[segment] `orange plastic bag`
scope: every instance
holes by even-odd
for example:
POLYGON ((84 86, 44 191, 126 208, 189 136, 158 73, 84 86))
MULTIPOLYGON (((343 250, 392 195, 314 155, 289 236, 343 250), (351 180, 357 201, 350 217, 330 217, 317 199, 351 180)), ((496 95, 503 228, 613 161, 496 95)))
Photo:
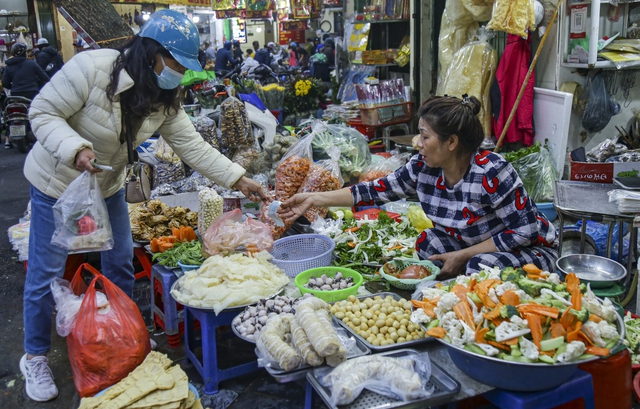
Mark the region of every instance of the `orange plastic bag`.
POLYGON ((148 331, 136 304, 123 291, 90 265, 86 263, 80 266, 71 284, 76 295, 85 294, 74 328, 67 337, 68 353, 75 385, 80 397, 93 396, 98 392, 120 381, 141 364, 150 351, 150 343, 148 331), (99 310, 96 305, 96 286, 99 282, 109 303, 99 310), (82 277, 83 270, 91 273, 95 276, 87 288, 82 277))

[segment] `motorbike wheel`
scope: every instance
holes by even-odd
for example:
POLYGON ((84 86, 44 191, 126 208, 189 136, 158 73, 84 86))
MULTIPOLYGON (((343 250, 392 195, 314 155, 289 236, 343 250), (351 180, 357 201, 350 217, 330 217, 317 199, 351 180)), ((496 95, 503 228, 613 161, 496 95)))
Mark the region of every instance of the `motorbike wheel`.
POLYGON ((26 140, 26 138, 23 138, 19 140, 11 143, 15 144, 17 148, 20 153, 28 153, 30 146, 30 145, 26 140))

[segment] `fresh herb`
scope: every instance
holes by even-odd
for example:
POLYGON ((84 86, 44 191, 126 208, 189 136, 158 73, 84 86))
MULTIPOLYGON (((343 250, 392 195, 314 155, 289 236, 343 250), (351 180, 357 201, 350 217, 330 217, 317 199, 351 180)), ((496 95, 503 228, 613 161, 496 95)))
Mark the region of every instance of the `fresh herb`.
POLYGON ((621 178, 634 177, 638 177, 639 171, 637 170, 631 170, 627 171, 618 172, 617 177, 621 178))
POLYGON ((534 145, 527 147, 522 148, 516 151, 510 152, 506 152, 502 153, 503 158, 511 163, 515 161, 532 153, 540 152, 541 145, 538 141, 534 145))

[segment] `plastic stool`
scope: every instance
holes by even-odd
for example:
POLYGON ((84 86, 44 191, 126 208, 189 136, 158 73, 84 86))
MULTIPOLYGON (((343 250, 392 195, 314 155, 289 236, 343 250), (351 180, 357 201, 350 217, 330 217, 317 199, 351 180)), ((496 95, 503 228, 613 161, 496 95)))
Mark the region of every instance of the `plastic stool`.
POLYGON ((495 389, 485 393, 483 396, 495 405, 502 409, 550 409, 569 402, 582 398, 584 402, 585 409, 593 409, 595 408, 592 378, 590 374, 581 370, 577 369, 570 379, 555 388, 536 392, 518 392, 495 389))
POLYGON ((167 335, 177 335, 180 333, 179 328, 179 324, 182 320, 182 311, 178 310, 183 308, 182 305, 177 304, 170 294, 171 287, 177 279, 176 275, 171 270, 159 265, 154 265, 152 269, 151 296, 151 304, 154 324, 158 322, 156 316, 163 322, 161 326, 167 335))
POLYGON ((396 130, 400 130, 405 132, 404 135, 408 135, 409 133, 409 129, 408 124, 404 123, 400 124, 397 124, 384 127, 383 132, 383 138, 384 140, 387 151, 391 151, 391 142, 389 139, 384 139, 384 138, 387 138, 391 136, 391 131, 396 130))
POLYGON ((238 313, 238 310, 222 311, 217 317, 214 312, 184 307, 185 331, 185 354, 188 360, 192 363, 204 380, 204 394, 217 394, 219 389, 218 386, 221 381, 243 375, 258 370, 257 360, 240 365, 222 370, 218 366, 218 361, 216 337, 216 329, 221 326, 230 325, 232 321, 238 313), (201 328, 201 340, 195 338, 194 318, 200 322, 201 328), (196 357, 195 352, 196 348, 201 348, 202 352, 202 362, 196 357))
POLYGON ((134 275, 136 280, 140 279, 145 277, 151 280, 152 268, 151 256, 147 253, 145 249, 141 247, 134 247, 134 266, 139 265, 142 270, 134 275))

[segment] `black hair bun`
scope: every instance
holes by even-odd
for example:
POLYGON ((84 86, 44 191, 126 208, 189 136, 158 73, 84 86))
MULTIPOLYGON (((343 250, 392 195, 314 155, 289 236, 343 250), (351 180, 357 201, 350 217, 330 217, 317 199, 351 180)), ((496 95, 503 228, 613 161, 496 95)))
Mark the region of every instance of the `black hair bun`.
POLYGON ((481 107, 481 103, 475 96, 471 96, 467 98, 467 105, 471 108, 474 115, 478 115, 480 113, 481 107))

